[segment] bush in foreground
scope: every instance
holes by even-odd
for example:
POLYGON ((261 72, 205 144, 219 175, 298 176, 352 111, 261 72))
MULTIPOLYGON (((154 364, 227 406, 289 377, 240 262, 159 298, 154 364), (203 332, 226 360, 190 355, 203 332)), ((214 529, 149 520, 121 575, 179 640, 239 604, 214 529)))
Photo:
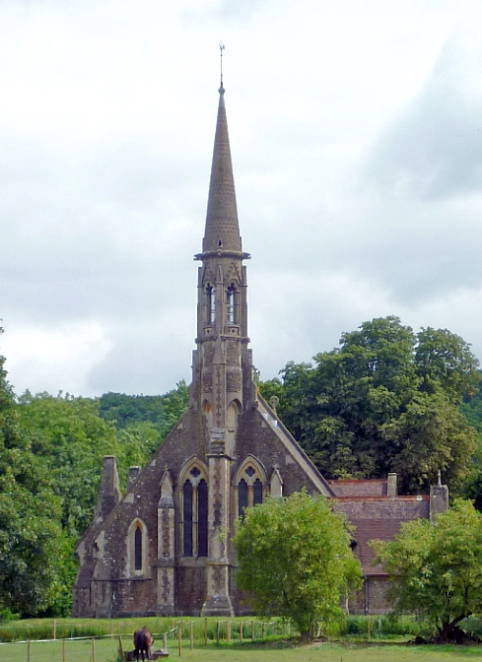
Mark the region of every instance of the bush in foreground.
POLYGON ((258 613, 264 616, 276 615, 291 619, 305 639, 313 636, 317 624, 322 623, 325 627, 338 620, 343 616, 341 601, 353 590, 359 587, 361 579, 361 568, 350 547, 351 537, 347 523, 343 517, 333 511, 324 497, 313 497, 302 491, 284 499, 275 499, 248 509, 234 539, 239 567, 237 580, 240 588, 248 593, 258 613))

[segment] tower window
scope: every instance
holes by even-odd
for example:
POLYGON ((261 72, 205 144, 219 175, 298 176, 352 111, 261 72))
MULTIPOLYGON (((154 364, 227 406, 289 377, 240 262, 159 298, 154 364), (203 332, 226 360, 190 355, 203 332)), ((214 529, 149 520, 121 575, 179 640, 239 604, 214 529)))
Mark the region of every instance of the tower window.
POLYGON ((208 285, 206 289, 207 299, 207 316, 209 324, 214 324, 215 320, 216 312, 216 304, 215 289, 212 285, 208 285))
POLYGON ((234 325, 236 316, 235 313, 235 289, 234 285, 230 285, 227 290, 227 322, 234 325))
POLYGON ((208 555, 208 487, 204 473, 195 465, 188 473, 182 489, 182 497, 183 501, 182 505, 183 521, 182 526, 183 538, 182 547, 184 556, 189 557, 204 557, 208 555))

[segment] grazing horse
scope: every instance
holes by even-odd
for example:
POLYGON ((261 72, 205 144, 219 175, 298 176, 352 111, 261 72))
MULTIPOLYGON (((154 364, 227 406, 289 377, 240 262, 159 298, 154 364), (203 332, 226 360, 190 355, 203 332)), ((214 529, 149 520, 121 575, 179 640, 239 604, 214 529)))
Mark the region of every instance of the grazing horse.
POLYGON ((150 649, 152 645, 154 640, 152 634, 148 631, 145 626, 134 633, 133 638, 134 648, 135 646, 134 654, 137 661, 138 662, 141 656, 142 661, 151 659, 150 656, 150 649))

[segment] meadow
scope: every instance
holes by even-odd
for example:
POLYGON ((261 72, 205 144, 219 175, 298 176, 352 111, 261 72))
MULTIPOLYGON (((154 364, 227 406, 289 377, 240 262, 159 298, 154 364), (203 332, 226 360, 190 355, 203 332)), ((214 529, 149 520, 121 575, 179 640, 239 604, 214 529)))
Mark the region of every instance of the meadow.
POLYGON ((412 646, 406 644, 419 630, 419 624, 412 618, 364 617, 351 616, 347 620, 341 632, 333 633, 331 641, 319 641, 306 645, 299 645, 296 635, 287 624, 277 619, 267 623, 251 618, 237 618, 226 621, 202 618, 181 620, 166 618, 107 619, 30 619, 0 624, 0 662, 118 662, 119 643, 124 651, 132 650, 132 631, 142 625, 147 625, 155 635, 154 649, 167 647, 171 658, 183 658, 196 662, 416 662, 459 662, 473 660, 482 661, 482 646, 412 646))
MULTIPOLYGON (((225 645, 210 644, 208 647, 196 648, 183 647, 180 658, 195 662, 466 662, 482 660, 482 647, 438 646, 411 646, 396 644, 359 644, 347 642, 319 642, 307 645, 298 646, 288 642, 278 642, 265 644, 255 644, 249 643, 225 645)), ((110 639, 95 640, 94 650, 90 640, 76 641, 66 641, 64 648, 61 641, 32 643, 30 650, 30 662, 117 662, 118 641, 110 639)), ((26 643, 0 644, 0 662, 25 662, 29 659, 26 643)), ((177 646, 174 641, 169 651, 169 658, 179 658, 177 646)), ((126 648, 130 647, 131 639, 123 638, 123 644, 126 648)))

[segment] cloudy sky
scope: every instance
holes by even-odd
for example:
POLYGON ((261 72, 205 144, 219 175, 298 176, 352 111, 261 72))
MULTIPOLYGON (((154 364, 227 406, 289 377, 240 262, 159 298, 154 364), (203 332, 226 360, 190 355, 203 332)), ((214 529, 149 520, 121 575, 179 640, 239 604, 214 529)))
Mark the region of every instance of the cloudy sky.
POLYGON ((219 40, 225 41, 225 88, 243 246, 253 257, 248 264, 250 328, 255 363, 264 379, 275 375, 289 360, 302 361, 337 345, 341 333, 373 317, 396 314, 408 325, 447 328, 463 336, 482 359, 482 2, 476 0, 114 0, 0 0, 0 217, 2 244, 0 267, 0 314, 5 331, 0 344, 14 389, 96 395, 107 391, 161 394, 189 375, 195 328, 196 267, 191 257, 201 249, 217 103, 219 40))

